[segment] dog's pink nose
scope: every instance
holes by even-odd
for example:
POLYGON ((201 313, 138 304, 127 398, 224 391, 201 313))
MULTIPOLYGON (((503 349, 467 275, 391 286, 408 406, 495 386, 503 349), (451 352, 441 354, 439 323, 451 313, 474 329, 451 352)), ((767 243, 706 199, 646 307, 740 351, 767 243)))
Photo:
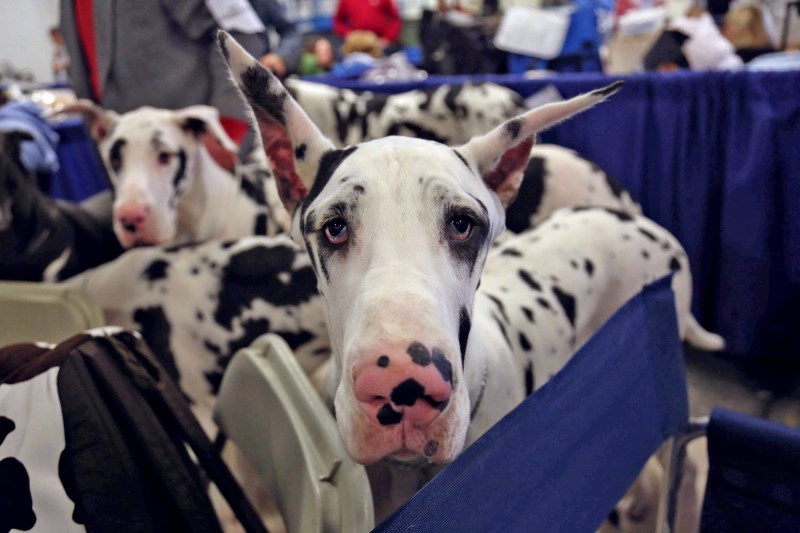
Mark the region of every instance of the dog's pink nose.
POLYGON ((125 204, 118 207, 115 211, 115 217, 124 230, 130 233, 136 233, 142 224, 147 221, 150 211, 149 207, 138 204, 125 204))
POLYGON ((438 418, 449 403, 452 392, 452 366, 442 351, 434 347, 430 349, 418 342, 413 342, 404 350, 374 350, 360 358, 354 369, 354 395, 361 409, 376 423, 383 426, 389 426, 405 422, 417 427, 426 427, 438 418))

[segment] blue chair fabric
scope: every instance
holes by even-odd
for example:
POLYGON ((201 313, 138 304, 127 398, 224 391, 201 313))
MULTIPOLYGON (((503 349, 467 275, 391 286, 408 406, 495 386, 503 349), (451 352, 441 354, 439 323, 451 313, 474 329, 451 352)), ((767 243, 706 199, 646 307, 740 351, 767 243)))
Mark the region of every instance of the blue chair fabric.
POLYGON ((800 429, 787 427, 762 419, 722 409, 716 409, 712 412, 707 430, 709 463, 709 474, 700 528, 703 533, 718 532, 745 532, 776 533, 800 531, 800 429))
POLYGON ((554 532, 594 531, 636 477, 644 463, 666 438, 683 430, 689 421, 682 353, 669 278, 648 286, 614 315, 556 376, 506 416, 417 493, 408 503, 374 529, 379 532, 420 531, 455 532, 467 531, 554 532))

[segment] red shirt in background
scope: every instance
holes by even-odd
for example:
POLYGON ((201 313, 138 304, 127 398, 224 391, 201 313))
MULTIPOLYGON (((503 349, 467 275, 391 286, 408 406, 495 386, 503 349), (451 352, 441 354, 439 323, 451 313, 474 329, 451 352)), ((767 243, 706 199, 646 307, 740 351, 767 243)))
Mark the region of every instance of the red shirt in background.
POLYGON ((97 102, 101 102, 102 96, 97 57, 97 52, 94 28, 93 5, 93 0, 74 0, 74 7, 77 30, 79 39, 84 55, 94 97, 97 102))
POLYGON ((374 32, 379 37, 391 43, 397 43, 401 31, 402 23, 398 10, 393 0, 340 0, 333 21, 334 30, 337 35, 344 37, 352 30, 366 30, 374 32))

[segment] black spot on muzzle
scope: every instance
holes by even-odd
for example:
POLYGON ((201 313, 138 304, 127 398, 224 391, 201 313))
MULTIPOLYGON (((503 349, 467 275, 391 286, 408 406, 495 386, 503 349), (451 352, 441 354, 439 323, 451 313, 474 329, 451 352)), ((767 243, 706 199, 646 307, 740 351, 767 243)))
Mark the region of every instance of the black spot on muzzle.
POLYGON ((386 426, 390 425, 394 425, 400 423, 402 419, 403 413, 401 412, 394 411, 389 403, 385 403, 378 412, 377 417, 379 423, 386 426))

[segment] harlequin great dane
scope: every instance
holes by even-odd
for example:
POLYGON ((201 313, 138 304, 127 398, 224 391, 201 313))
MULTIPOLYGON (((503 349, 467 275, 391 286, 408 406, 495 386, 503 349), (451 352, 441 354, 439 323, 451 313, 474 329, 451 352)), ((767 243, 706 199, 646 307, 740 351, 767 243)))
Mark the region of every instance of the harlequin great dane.
MULTIPOLYGON (((355 460, 370 465, 386 459, 406 465, 450 463, 472 441, 562 366, 614 311, 641 289, 642 285, 672 271, 680 332, 689 342, 708 349, 720 349, 723 339, 702 329, 689 313, 691 282, 684 251, 669 233, 643 217, 592 207, 560 212, 534 230, 509 240, 491 253, 503 268, 490 268, 481 276, 491 242, 504 230, 503 212, 517 195, 536 131, 565 119, 606 99, 618 89, 618 83, 568 101, 537 108, 455 149, 430 141, 391 137, 336 150, 279 83, 223 31, 218 41, 233 77, 250 106, 272 166, 281 199, 292 216, 292 235, 309 253, 324 302, 333 355, 328 392, 333 401, 342 441, 355 460)), ((389 502, 394 495, 379 495, 376 505, 389 502)))
POLYGON ((260 150, 254 151, 244 163, 237 161, 237 147, 221 126, 217 110, 211 106, 196 105, 175 111, 145 107, 119 115, 87 101, 80 101, 65 108, 62 113, 82 113, 97 144, 115 194, 113 210, 113 230, 124 248, 147 245, 177 245, 216 238, 229 239, 255 235, 272 235, 283 231, 287 220, 281 218, 283 209, 277 199, 268 165, 260 150), (223 168, 209 152, 208 146, 215 146, 232 164, 232 168, 223 168))
POLYGON ((354 91, 290 78, 284 82, 288 91, 325 135, 340 147, 392 135, 398 135, 423 138, 449 144, 462 143, 522 113, 527 109, 521 97, 510 89, 490 82, 473 82, 444 85, 429 89, 418 89, 396 94, 384 94, 367 91, 358 93, 354 91))

